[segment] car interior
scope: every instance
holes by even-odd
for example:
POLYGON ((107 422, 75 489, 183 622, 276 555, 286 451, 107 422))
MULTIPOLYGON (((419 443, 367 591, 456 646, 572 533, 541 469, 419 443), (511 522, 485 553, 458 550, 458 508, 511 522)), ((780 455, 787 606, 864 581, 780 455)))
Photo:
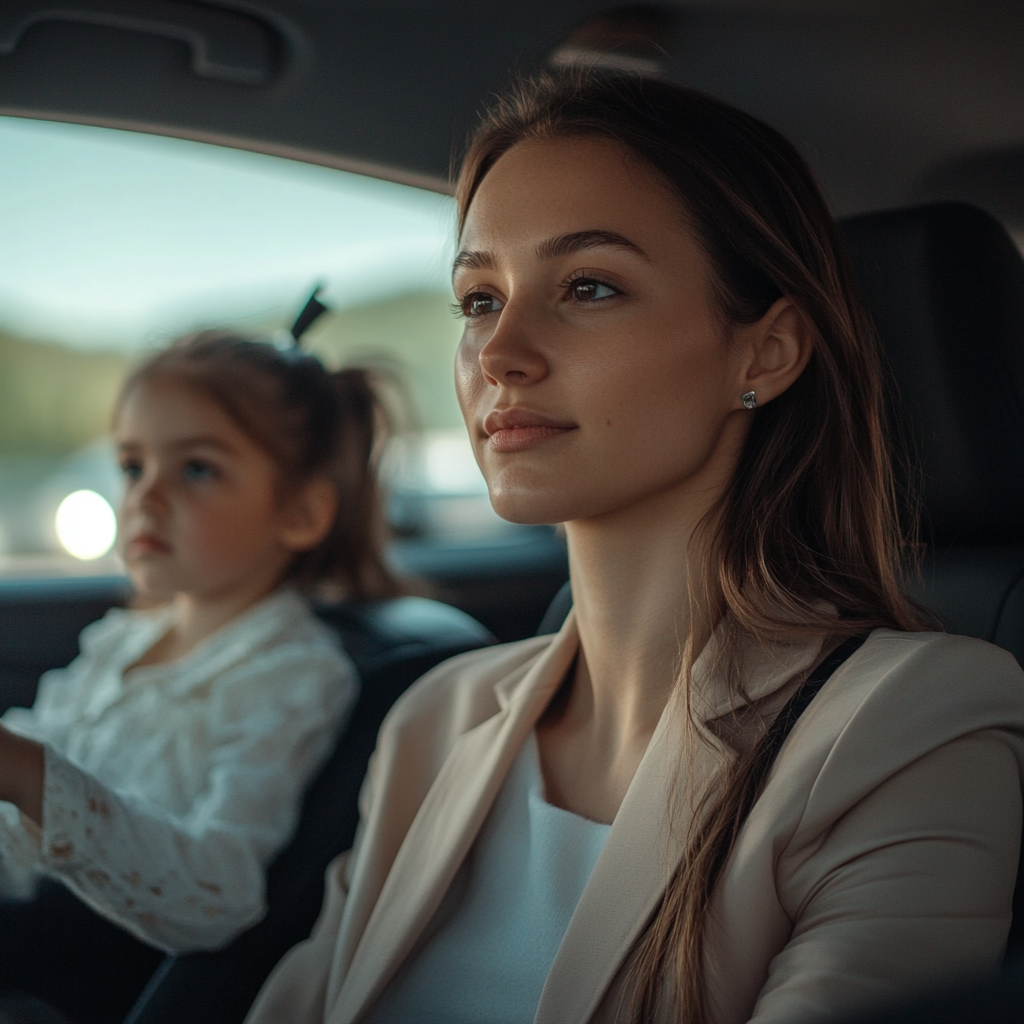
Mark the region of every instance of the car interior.
MULTIPOLYGON (((584 0, 472 3, 467 0, 214 0, 6 0, 0 7, 0 134, 0 169, 15 155, 19 127, 201 144, 203 151, 263 155, 291 168, 400 186, 412 195, 449 196, 451 165, 482 103, 517 74, 576 62, 662 76, 720 97, 768 121, 797 143, 818 176, 840 222, 889 366, 894 417, 910 453, 903 479, 920 482, 922 567, 907 586, 945 629, 996 643, 1024 662, 1024 7, 1008 0, 692 0, 620 6, 584 0)), ((382 719, 398 696, 430 667, 460 652, 558 629, 571 604, 565 546, 556 528, 479 526, 480 489, 476 480, 442 488, 394 486, 392 559, 422 594, 384 602, 323 604, 317 612, 341 636, 363 679, 360 701, 331 758, 307 792, 298 831, 269 870, 267 918, 220 951, 166 958, 126 1019, 136 1024, 240 1021, 276 960, 308 933, 320 908, 325 864, 351 844, 358 818, 357 794, 382 719)), ((18 509, 37 499, 20 485, 32 446, 14 418, 0 413, 0 709, 31 703, 40 673, 74 658, 80 629, 131 596, 110 549, 82 558, 52 541, 19 541, 18 509)), ((64 359, 55 330, 29 329, 11 290, 26 254, 0 239, 0 344, 0 404, 14 402, 14 357, 37 341, 64 359)), ((30 225, 19 237, 42 267, 59 238, 33 228, 24 208, 50 202, 40 191, 22 193, 0 174, 0 217, 30 225)), ((423 438, 437 425, 433 459, 464 458, 450 423, 425 409, 423 438)), ((54 467, 102 440, 98 429, 46 450, 54 467)), ((1024 955, 1024 860, 1008 955, 1024 955)), ((450 390, 450 348, 410 357, 430 359, 450 390)), ((327 296, 353 331, 358 303, 327 296)), ((249 310, 235 320, 270 330, 276 323, 249 310)), ((415 348, 417 320, 411 316, 401 344, 415 348)), ((372 331, 362 339, 360 353, 373 355, 372 331)))

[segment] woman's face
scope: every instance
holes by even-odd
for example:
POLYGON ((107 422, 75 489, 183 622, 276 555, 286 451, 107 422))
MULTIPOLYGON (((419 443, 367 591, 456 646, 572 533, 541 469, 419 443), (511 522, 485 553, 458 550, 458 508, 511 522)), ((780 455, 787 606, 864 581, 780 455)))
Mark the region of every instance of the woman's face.
POLYGON ((521 143, 502 156, 482 182, 469 210, 454 271, 454 287, 467 322, 456 360, 456 383, 463 414, 496 511, 506 519, 524 523, 567 522, 615 513, 672 492, 686 493, 705 506, 717 497, 733 472, 751 417, 739 398, 750 386, 750 353, 722 324, 712 307, 707 261, 685 223, 683 210, 657 176, 609 142, 585 138, 521 143))

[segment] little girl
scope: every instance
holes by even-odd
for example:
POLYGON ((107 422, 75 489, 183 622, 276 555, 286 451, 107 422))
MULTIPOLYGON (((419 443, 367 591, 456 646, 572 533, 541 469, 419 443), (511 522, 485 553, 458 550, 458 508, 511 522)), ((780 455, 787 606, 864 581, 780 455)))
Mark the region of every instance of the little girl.
POLYGON ((38 893, 42 876, 58 880, 98 913, 160 950, 180 951, 219 947, 264 915, 264 868, 293 832, 304 787, 326 758, 357 696, 356 674, 333 633, 317 621, 301 594, 329 588, 334 595, 370 599, 398 592, 382 554, 383 522, 372 462, 378 406, 364 370, 327 371, 316 358, 221 332, 203 332, 177 342, 139 367, 126 382, 115 410, 114 437, 127 488, 120 518, 120 549, 143 610, 113 610, 81 634, 81 654, 70 666, 44 675, 33 708, 8 710, 0 727, 0 902, 0 988, 30 987, 10 972, 21 924, 33 905, 11 906, 38 893))

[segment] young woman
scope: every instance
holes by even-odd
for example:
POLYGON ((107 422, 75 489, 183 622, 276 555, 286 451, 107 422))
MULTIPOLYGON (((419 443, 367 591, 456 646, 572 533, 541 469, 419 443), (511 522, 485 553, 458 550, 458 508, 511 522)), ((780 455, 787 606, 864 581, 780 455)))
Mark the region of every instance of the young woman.
POLYGON ((453 280, 465 326, 455 377, 466 422, 497 512, 516 523, 565 523, 575 608, 559 633, 460 657, 436 669, 407 694, 385 722, 364 794, 364 819, 356 847, 329 870, 326 906, 312 937, 279 964, 251 1012, 248 1024, 677 1021, 695 1024, 814 1020, 962 970, 995 968, 1006 940, 1020 839, 1024 677, 1011 655, 978 641, 931 632, 898 588, 905 545, 882 418, 883 387, 871 325, 857 302, 835 224, 802 159, 775 131, 733 108, 662 81, 608 76, 544 79, 500 101, 475 134, 459 178, 460 244, 453 280), (841 661, 779 750, 772 723, 809 678, 841 661))
POLYGON ((219 947, 264 914, 264 870, 295 827, 303 790, 330 751, 357 695, 356 673, 333 633, 317 621, 303 595, 329 587, 355 597, 383 596, 397 591, 382 555, 383 526, 372 462, 377 406, 366 373, 351 368, 332 375, 313 357, 216 331, 185 338, 147 361, 127 380, 117 406, 113 433, 126 484, 119 534, 124 561, 143 610, 113 610, 82 633, 81 654, 69 667, 45 674, 32 709, 10 709, 0 726, 0 834, 0 989, 21 988, 46 996, 78 1019, 107 1019, 107 1012, 80 1001, 103 995, 106 968, 125 990, 135 964, 143 983, 159 954, 117 932, 119 927, 160 950, 181 951, 219 947), (77 932, 83 958, 96 957, 87 987, 77 975, 77 992, 61 992, 62 978, 73 976, 67 934, 77 932), (117 926, 104 928, 66 890, 117 926))

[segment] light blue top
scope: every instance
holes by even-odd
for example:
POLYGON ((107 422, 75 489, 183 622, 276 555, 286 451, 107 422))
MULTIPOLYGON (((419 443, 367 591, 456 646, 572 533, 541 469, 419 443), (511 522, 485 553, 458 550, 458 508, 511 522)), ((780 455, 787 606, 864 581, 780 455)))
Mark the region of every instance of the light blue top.
POLYGON ((571 917, 611 828, 553 806, 544 799, 536 736, 531 732, 508 776, 472 848, 423 938, 366 1017, 366 1024, 530 1024, 534 1019, 542 989, 571 917))

